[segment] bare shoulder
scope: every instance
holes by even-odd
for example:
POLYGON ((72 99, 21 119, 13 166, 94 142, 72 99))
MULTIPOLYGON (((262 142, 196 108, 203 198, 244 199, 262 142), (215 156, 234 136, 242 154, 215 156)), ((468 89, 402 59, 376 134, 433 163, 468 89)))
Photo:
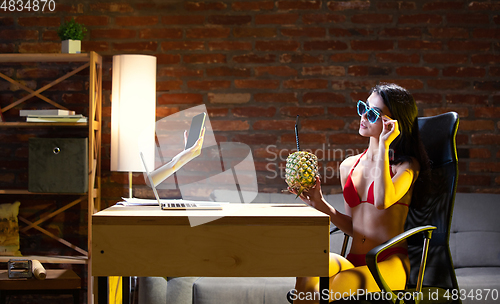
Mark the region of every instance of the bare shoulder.
POLYGON ((342 180, 343 179, 347 178, 347 176, 350 170, 354 165, 355 163, 359 158, 361 154, 357 154, 357 155, 350 156, 343 160, 339 167, 339 168, 342 180))

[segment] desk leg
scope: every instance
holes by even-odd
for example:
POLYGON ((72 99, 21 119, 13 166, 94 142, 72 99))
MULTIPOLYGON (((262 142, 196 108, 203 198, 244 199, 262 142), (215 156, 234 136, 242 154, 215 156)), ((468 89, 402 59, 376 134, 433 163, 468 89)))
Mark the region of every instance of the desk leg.
POLYGON ((109 290, 108 277, 98 277, 97 280, 98 280, 97 285, 98 283, 97 290, 97 296, 98 304, 107 304, 108 302, 109 297, 108 292, 109 290))
POLYGON ((122 277, 122 304, 129 304, 130 302, 130 287, 131 277, 122 277))
POLYGON ((329 277, 320 277, 320 284, 319 288, 320 292, 320 304, 329 304, 329 277), (324 296, 324 294, 327 295, 328 295, 328 296, 324 296))

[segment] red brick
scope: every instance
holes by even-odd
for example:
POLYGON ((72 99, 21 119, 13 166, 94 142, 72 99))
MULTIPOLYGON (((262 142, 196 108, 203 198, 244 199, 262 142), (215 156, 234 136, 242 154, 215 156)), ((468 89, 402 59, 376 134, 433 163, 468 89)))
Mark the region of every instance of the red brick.
POLYGON ((347 73, 345 73, 345 68, 342 66, 312 66, 310 67, 304 67, 303 66, 301 75, 316 76, 343 76, 347 73))
POLYGON ((198 11, 217 10, 224 10, 228 7, 225 3, 219 2, 185 2, 184 4, 184 8, 189 11, 198 11))
POLYGON ((211 50, 226 50, 230 51, 245 50, 251 50, 252 48, 252 43, 250 42, 230 41, 224 41, 220 42, 208 42, 208 49, 211 50))
POLYGON ((474 109, 474 116, 477 118, 500 118, 500 108, 496 107, 477 107, 475 108, 474 109))
POLYGON ((256 77, 257 76, 271 76, 286 77, 297 76, 298 74, 297 70, 287 66, 266 66, 264 67, 255 67, 254 69, 256 77))
POLYGON ((345 124, 344 120, 336 119, 337 120, 332 119, 328 120, 320 119, 316 119, 312 120, 303 120, 301 123, 301 127, 305 130, 315 131, 334 130, 339 130, 343 129, 345 124))
POLYGON ((230 33, 230 29, 228 28, 189 28, 191 29, 186 29, 186 37, 189 38, 201 39, 209 38, 207 39, 214 38, 226 38, 228 37, 230 33))
POLYGON ((496 77, 500 76, 500 67, 491 67, 489 73, 490 76, 492 76, 496 77))
POLYGON ((247 121, 235 120, 213 120, 211 121, 212 129, 215 131, 241 131, 248 130, 250 126, 248 122, 247 121))
POLYGON ((76 22, 83 24, 86 26, 107 26, 109 23, 109 17, 107 16, 76 16, 74 18, 76 22))
POLYGON ((473 32, 472 37, 474 38, 495 39, 499 39, 500 37, 500 30, 496 29, 474 29, 473 32))
POLYGON ((203 70, 199 69, 192 69, 184 67, 163 67, 158 69, 158 77, 162 77, 165 76, 178 78, 187 77, 203 77, 203 70))
POLYGON ((180 90, 182 87, 183 82, 178 80, 179 81, 157 81, 156 86, 156 90, 159 91, 165 91, 176 90, 180 90))
POLYGON ((281 33, 283 36, 294 37, 325 37, 326 35, 326 30, 327 29, 323 28, 313 27, 315 28, 289 28, 281 29, 281 33))
POLYGON ((380 2, 376 3, 377 7, 377 9, 384 10, 412 10, 416 9, 416 5, 415 2, 397 1, 388 1, 386 2, 380 2))
POLYGON ((463 185, 475 186, 488 185, 491 183, 491 177, 487 176, 463 174, 460 174, 458 178, 459 178, 460 182, 458 183, 462 186, 463 185))
POLYGON ((380 32, 380 36, 397 37, 407 37, 418 38, 422 36, 422 32, 421 29, 417 28, 385 28, 380 32))
POLYGON ((170 106, 166 107, 156 107, 156 117, 159 118, 167 117, 168 116, 176 113, 180 111, 179 107, 175 107, 170 106))
POLYGON ((287 80, 283 82, 283 87, 287 88, 296 89, 326 89, 328 86, 328 80, 322 79, 296 79, 292 80, 287 80))
POLYGON ((355 76, 378 76, 389 75, 391 72, 391 68, 389 67, 366 66, 350 66, 348 69, 348 75, 355 76))
POLYGON ((464 89, 468 87, 469 87, 469 82, 466 81, 454 80, 436 79, 432 79, 427 81, 429 87, 437 89, 451 90, 460 89, 464 89))
POLYGON ((95 29, 90 31, 90 37, 93 39, 101 39, 105 38, 110 39, 128 39, 135 38, 136 36, 136 31, 131 29, 95 29))
POLYGON ((284 1, 282 0, 276 2, 276 5, 279 10, 317 10, 321 8, 321 1, 319 0, 288 0, 284 1))
POLYGON ((234 80, 234 83, 236 88, 257 89, 275 89, 279 88, 280 82, 279 80, 242 80, 236 79, 238 80, 234 80))
POLYGON ((148 42, 133 42, 117 43, 113 43, 112 49, 114 50, 125 51, 156 51, 158 48, 158 43, 156 42, 150 41, 148 42))
POLYGON ((418 90, 423 89, 424 85, 422 81, 418 79, 403 79, 399 78, 397 79, 384 79, 385 82, 390 83, 394 83, 407 89, 408 90, 418 90))
POLYGON ((196 64, 203 63, 209 64, 216 63, 225 63, 226 61, 226 56, 222 54, 193 54, 191 55, 184 55, 183 59, 185 63, 192 63, 196 64))
POLYGON ((156 16, 128 16, 124 17, 115 17, 115 25, 122 26, 149 26, 158 24, 159 18, 156 16))
POLYGON ((247 68, 234 68, 226 66, 222 66, 224 67, 207 68, 206 71, 207 76, 212 77, 246 77, 251 76, 251 69, 247 68))
POLYGON ((380 54, 376 54, 376 57, 378 62, 391 63, 419 63, 420 61, 420 55, 415 53, 414 54, 392 53, 378 53, 380 54))
POLYGON ((182 38, 183 34, 182 30, 178 29, 158 28, 148 28, 146 29, 141 29, 139 32, 139 38, 142 39, 178 39, 182 38))
POLYGON ((304 94, 302 100, 303 102, 308 104, 321 103, 344 103, 345 101, 345 97, 343 94, 330 92, 309 92, 304 94))
POLYGON ((250 102, 251 96, 249 93, 225 93, 227 94, 221 93, 217 94, 213 93, 208 93, 208 99, 210 103, 215 104, 241 104, 250 102))
POLYGON ((279 102, 294 103, 299 102, 295 93, 255 93, 254 96, 254 100, 257 102, 279 102))
POLYGON ((500 81, 477 81, 473 83, 473 85, 475 90, 479 90, 496 91, 500 91, 500 81))
POLYGON ((487 71, 483 68, 469 67, 449 67, 444 69, 443 70, 443 76, 458 77, 484 77, 487 71))
POLYGON ((438 53, 440 54, 424 54, 423 56, 423 60, 428 63, 443 64, 462 64, 467 62, 468 60, 468 56, 464 54, 442 53, 438 53))
POLYGON ((393 50, 394 48, 394 43, 393 41, 385 40, 371 40, 367 41, 363 40, 355 40, 351 41, 351 48, 352 50, 363 51, 386 51, 393 50))
POLYGON ((446 17, 448 24, 488 24, 489 22, 489 18, 487 14, 475 14, 468 13, 464 14, 450 14, 446 15, 446 17))
POLYGON ((407 66, 405 67, 400 67, 396 69, 396 73, 401 76, 415 76, 430 77, 434 77, 439 75, 439 71, 437 68, 423 67, 411 67, 407 66))
POLYGON ((489 42, 473 41, 468 40, 470 41, 450 41, 448 42, 448 46, 449 50, 456 51, 487 51, 491 49, 491 43, 489 42))
POLYGON ((278 137, 276 135, 268 134, 257 134, 253 132, 250 134, 243 134, 239 133, 234 135, 232 138, 233 142, 239 142, 254 146, 257 145, 270 145, 274 144, 278 141, 278 137))
MULTIPOLYGON (((446 102, 450 104, 464 104, 477 106, 478 105, 487 105, 488 103, 488 97, 487 95, 483 95, 461 94, 448 94, 450 95, 446 95, 446 102)), ((482 109, 480 108, 476 108, 477 110, 482 109)), ((500 117, 500 112, 499 110, 499 116, 497 117, 500 117)))
POLYGON ((467 29, 463 28, 458 28, 447 27, 443 28, 429 28, 427 29, 431 36, 435 38, 449 38, 458 39, 462 38, 466 39, 469 38, 469 32, 467 29))
POLYGON ((446 1, 442 1, 444 2, 436 2, 424 3, 422 7, 423 9, 428 11, 433 10, 447 10, 445 11, 452 10, 459 10, 464 8, 464 3, 460 2, 446 1))
POLYGON ((291 13, 289 14, 283 13, 285 14, 259 14, 255 16, 255 23, 256 25, 263 24, 279 24, 283 25, 288 24, 295 24, 299 18, 299 16, 300 15, 291 13))
POLYGON ((235 56, 231 59, 235 62, 240 63, 265 64, 272 63, 276 62, 276 55, 272 54, 261 55, 251 54, 248 54, 244 55, 235 56))
POLYGON ((323 107, 282 107, 280 111, 281 114, 285 116, 292 117, 296 117, 298 114, 302 117, 311 117, 323 115, 325 111, 324 111, 323 107))
POLYGON ((358 10, 368 10, 370 7, 370 1, 329 1, 327 4, 329 9, 333 11, 358 10))
POLYGON ((280 62, 283 63, 320 63, 324 61, 323 56, 323 55, 300 54, 282 54, 284 55, 280 55, 280 62))
POLYGON ((132 12, 134 11, 132 7, 128 4, 116 3, 96 3, 94 4, 90 4, 90 9, 91 11, 110 12, 116 12, 120 13, 127 12, 132 12))
POLYGON ((274 116, 276 112, 276 108, 274 107, 236 107, 232 109, 231 110, 232 114, 237 117, 272 117, 274 116))
POLYGON ((263 38, 268 37, 266 38, 276 37, 278 31, 274 28, 255 28, 239 27, 233 29, 233 36, 239 38, 251 38, 249 37, 258 38, 263 38))
POLYGON ((169 104, 202 104, 203 102, 203 95, 199 94, 187 93, 181 93, 177 94, 173 93, 167 93, 159 96, 157 100, 158 105, 169 104))
MULTIPOLYGON (((474 172, 500 172, 500 163, 492 162, 470 162, 469 165, 469 171, 474 172)), ((500 140, 499 142, 496 144, 500 143, 500 140)))
POLYGON ((323 50, 323 51, 330 50, 345 50, 349 47, 348 46, 345 42, 342 41, 330 40, 322 41, 305 41, 304 44, 304 50, 308 51, 312 51, 323 50))
POLYGON ((59 74, 59 70, 57 69, 45 68, 26 68, 22 69, 18 69, 16 74, 16 78, 20 79, 24 79, 28 78, 30 79, 51 78, 56 78, 59 74))
POLYGON ((61 22, 59 17, 19 17, 18 20, 18 24, 22 26, 35 27, 56 27, 60 26, 61 22))
POLYGON ((460 123, 459 129, 465 131, 483 131, 487 130, 492 131, 495 129, 495 122, 491 120, 461 120, 460 123))
POLYGON ((346 21, 346 16, 341 14, 304 14, 302 17, 302 22, 305 24, 329 24, 333 23, 335 24, 342 23, 346 21))
POLYGON ((474 55, 471 55, 471 62, 474 64, 496 64, 500 63, 500 55, 492 54, 478 54, 474 55))
POLYGON ((497 1, 493 2, 487 1, 489 2, 481 1, 474 1, 469 3, 468 8, 470 10, 479 10, 492 11, 496 11, 500 10, 500 3, 496 2, 497 1))
POLYGON ((157 64, 175 64, 180 63, 181 59, 181 56, 176 54, 156 54, 157 60, 157 64))
POLYGON ((370 56, 370 54, 362 53, 337 53, 330 56, 330 60, 334 62, 348 62, 352 61, 357 62, 365 62, 369 60, 370 56))
POLYGON ((169 41, 167 42, 162 42, 161 45, 161 49, 165 51, 178 50, 190 50, 188 51, 197 50, 204 50, 205 47, 204 42, 200 41, 169 41))
MULTIPOLYGON (((312 133, 307 133, 303 132, 305 133, 301 133, 300 140, 301 145, 301 149, 305 148, 304 147, 304 144, 319 144, 326 143, 325 136, 324 134, 312 133)), ((288 133, 281 136, 281 140, 280 140, 282 144, 287 144, 291 143, 295 144, 296 140, 294 134, 290 134, 288 133)), ((296 145, 291 145, 294 146, 296 145)))
POLYGON ((162 24, 171 25, 200 25, 204 24, 205 20, 205 16, 199 15, 170 15, 166 16, 163 16, 161 20, 162 24))
POLYGON ((229 109, 225 108, 210 108, 206 110, 208 110, 208 113, 209 117, 225 117, 228 115, 229 111, 229 109))
POLYGON ((235 2, 231 4, 231 8, 236 11, 261 11, 270 10, 274 9, 274 1, 253 1, 251 2, 235 2))
POLYGON ((342 37, 363 36, 367 36, 374 33, 372 31, 364 29, 346 29, 340 28, 334 27, 336 28, 330 28, 328 34, 332 37, 342 37))
POLYGON ((361 14, 353 15, 351 18, 351 22, 355 23, 356 24, 385 24, 392 23, 393 20, 393 16, 389 14, 382 14, 372 13, 370 14, 361 14))
POLYGON ((10 26, 14 24, 14 18, 10 17, 0 17, 0 26, 10 26))
POLYGON ((416 94, 412 94, 417 104, 437 104, 442 102, 442 98, 441 94, 425 93, 414 93, 416 94))
POLYGON ((409 49, 428 50, 441 50, 442 48, 442 43, 440 42, 424 41, 420 41, 416 40, 418 41, 399 41, 398 44, 400 49, 409 49))
POLYGON ((3 40, 38 40, 39 32, 36 30, 28 30, 6 29, 2 29, 4 30, 0 30, 0 39, 3 40))
POLYGON ((230 87, 231 83, 230 81, 214 80, 211 81, 209 80, 206 81, 188 81, 187 84, 188 88, 192 89, 203 90, 205 90, 226 89, 230 87))
POLYGON ((439 24, 443 21, 441 16, 436 14, 414 14, 410 15, 401 15, 398 19, 398 24, 439 24))
POLYGON ((486 159, 491 157, 491 153, 490 150, 482 148, 473 148, 469 149, 469 157, 472 158, 481 158, 486 159))
POLYGON ((60 53, 61 49, 61 44, 59 43, 46 42, 40 43, 29 43, 21 42, 18 48, 18 52, 21 53, 60 53))
POLYGON ((299 42, 297 41, 256 41, 255 44, 255 50, 260 51, 270 52, 275 51, 297 51, 300 46, 299 42))
MULTIPOLYGON (((469 113, 467 108, 452 107, 446 106, 448 107, 430 108, 424 108, 423 111, 424 116, 434 116, 453 111, 458 113, 459 117, 463 118, 469 116, 469 113)), ((468 136, 465 136, 467 139, 464 144, 468 143, 468 136)))
POLYGON ((88 52, 92 51, 99 52, 104 52, 109 50, 109 46, 108 42, 102 41, 82 41, 81 45, 82 51, 83 52, 88 52))
POLYGON ((254 130, 293 130, 295 122, 295 120, 259 120, 261 121, 257 121, 252 125, 254 130))
POLYGON ((76 93, 65 93, 67 94, 62 94, 62 100, 67 104, 88 104, 89 97, 88 94, 76 93))
POLYGON ((229 26, 230 25, 246 25, 251 23, 252 19, 252 17, 248 15, 211 15, 213 16, 208 16, 207 21, 210 24, 229 26))
POLYGON ((378 80, 355 80, 353 81, 341 80, 339 81, 332 81, 332 89, 337 90, 361 90, 368 91, 377 84, 378 84, 378 80))
POLYGON ((348 133, 339 133, 341 134, 337 134, 331 135, 329 137, 329 142, 333 144, 337 145, 346 144, 344 145, 355 144, 368 144, 368 139, 359 135, 360 134, 348 133))

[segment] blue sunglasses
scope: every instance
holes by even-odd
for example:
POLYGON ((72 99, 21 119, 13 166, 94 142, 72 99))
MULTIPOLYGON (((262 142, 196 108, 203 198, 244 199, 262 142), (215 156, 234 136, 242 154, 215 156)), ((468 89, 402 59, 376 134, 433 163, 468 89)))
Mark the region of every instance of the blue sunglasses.
POLYGON ((361 116, 366 113, 366 116, 369 122, 373 124, 373 123, 377 122, 380 117, 381 117, 381 113, 373 108, 371 108, 364 102, 360 100, 359 100, 357 104, 357 111, 359 116, 361 116))

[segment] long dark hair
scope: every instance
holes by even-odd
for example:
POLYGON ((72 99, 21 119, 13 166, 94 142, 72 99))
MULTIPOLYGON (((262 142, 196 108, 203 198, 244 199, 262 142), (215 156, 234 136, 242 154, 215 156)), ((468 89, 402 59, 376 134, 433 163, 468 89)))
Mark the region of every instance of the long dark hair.
POLYGON ((391 157, 390 164, 399 164, 403 162, 412 162, 412 156, 420 163, 420 173, 425 173, 429 168, 429 161, 424 147, 421 141, 419 132, 417 116, 418 116, 418 109, 415 100, 409 91, 395 84, 382 83, 370 89, 370 94, 375 92, 382 98, 384 103, 390 111, 390 117, 398 121, 400 132, 399 136, 390 144, 391 157))

